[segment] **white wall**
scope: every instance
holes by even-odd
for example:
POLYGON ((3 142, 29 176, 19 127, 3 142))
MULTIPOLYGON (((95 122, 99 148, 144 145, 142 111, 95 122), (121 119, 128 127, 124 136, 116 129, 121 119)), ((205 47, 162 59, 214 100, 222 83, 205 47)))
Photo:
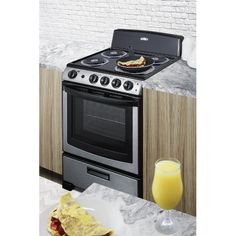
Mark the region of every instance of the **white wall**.
POLYGON ((117 28, 125 28, 147 30, 165 32, 179 34, 185 36, 187 44, 187 51, 195 45, 196 27, 196 0, 99 0, 89 0, 85 1, 79 0, 40 0, 40 37, 53 40, 58 39, 79 41, 94 42, 103 45, 110 45, 113 30, 117 28))

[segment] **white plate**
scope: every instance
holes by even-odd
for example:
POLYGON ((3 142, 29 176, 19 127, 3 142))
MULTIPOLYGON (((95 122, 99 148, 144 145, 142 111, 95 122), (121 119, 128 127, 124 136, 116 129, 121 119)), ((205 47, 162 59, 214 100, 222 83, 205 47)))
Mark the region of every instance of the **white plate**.
MULTIPOLYGON (((90 197, 78 197, 76 200, 80 205, 82 207, 85 209, 92 215, 100 222, 105 226, 109 227, 110 228, 115 232, 115 236, 121 236, 122 232, 125 227, 122 216, 117 206, 114 205, 103 200, 90 197)), ((50 211, 57 207, 54 205, 46 210, 40 214, 40 236, 48 236, 50 235, 47 230, 48 218, 50 211)))

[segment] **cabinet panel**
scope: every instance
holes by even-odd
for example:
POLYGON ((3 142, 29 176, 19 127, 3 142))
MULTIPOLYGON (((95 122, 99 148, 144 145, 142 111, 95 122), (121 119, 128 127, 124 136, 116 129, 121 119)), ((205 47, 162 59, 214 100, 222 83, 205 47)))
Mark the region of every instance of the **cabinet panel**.
POLYGON ((143 113, 144 124, 143 128, 144 148, 144 198, 153 201, 151 190, 152 181, 154 172, 155 161, 162 157, 173 157, 179 159, 182 164, 182 171, 184 187, 184 195, 177 209, 196 216, 196 99, 191 97, 181 96, 157 91, 149 89, 144 89, 143 113))
POLYGON ((61 80, 62 72, 56 70, 44 68, 40 68, 39 87, 40 85, 40 166, 60 174, 62 173, 62 116, 61 93, 61 80))

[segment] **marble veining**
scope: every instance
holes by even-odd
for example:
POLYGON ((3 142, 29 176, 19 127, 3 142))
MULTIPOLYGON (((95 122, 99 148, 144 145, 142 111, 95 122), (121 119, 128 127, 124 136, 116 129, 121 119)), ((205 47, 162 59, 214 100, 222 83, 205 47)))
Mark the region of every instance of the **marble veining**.
MULTIPOLYGON (((130 195, 113 189, 108 188, 104 186, 94 183, 88 188, 79 196, 84 197, 95 197, 98 199, 102 199, 106 201, 119 208, 125 224, 123 236, 129 235, 142 236, 150 236, 161 235, 155 231, 154 225, 158 214, 162 214, 162 210, 155 204, 151 202, 130 195)), ((192 216, 178 211, 172 210, 172 213, 180 224, 181 228, 181 232, 174 235, 191 236, 196 236, 196 218, 192 216)))
MULTIPOLYGON (((119 210, 121 214, 121 219, 124 223, 121 230, 122 232, 121 236, 161 236, 156 231, 154 227, 155 223, 157 217, 162 211, 157 205, 152 202, 144 200, 116 190, 100 185, 94 183, 89 187, 82 193, 75 190, 71 191, 73 198, 77 198, 78 196, 82 198, 90 197, 102 200, 111 203, 114 208, 119 210)), ((40 177, 40 213, 47 211, 48 208, 58 203, 60 196, 67 192, 66 190, 62 189, 61 185, 44 178, 40 177)), ((181 226, 181 232, 174 235, 191 236, 196 236, 196 218, 190 215, 182 213, 178 211, 172 210, 172 212, 180 224, 181 226)), ((44 224, 42 227, 45 228, 44 224)))
MULTIPOLYGON (((65 41, 61 40, 53 41, 49 41, 41 38, 40 43, 40 56, 39 60, 40 66, 44 67, 51 68, 63 71, 68 63, 91 54, 109 47, 110 46, 105 45, 99 46, 95 43, 93 44, 85 42, 65 41)), ((196 69, 189 67, 185 61, 179 60, 173 64, 145 81, 141 82, 144 88, 153 89, 160 91, 179 95, 195 97, 196 95, 196 69)))
MULTIPOLYGON (((40 177, 39 180, 39 190, 40 212, 41 213, 47 209, 49 207, 58 203, 58 201, 59 197, 67 192, 65 189, 63 189, 61 185, 55 182, 54 182, 42 177, 40 177)), ((80 192, 74 190, 70 192, 74 198, 77 198, 80 194, 80 192)))
POLYGON ((143 82, 143 87, 146 88, 153 89, 165 92, 181 95, 195 97, 196 95, 196 69, 190 68, 185 61, 181 60, 179 60, 161 71, 150 78, 143 82))
POLYGON ((45 39, 41 39, 39 47, 40 45, 39 51, 40 55, 39 62, 40 66, 44 67, 51 68, 63 71, 68 63, 76 60, 98 51, 102 50, 106 48, 104 44, 104 46, 84 42, 70 41, 61 40, 53 41, 49 41, 45 39))

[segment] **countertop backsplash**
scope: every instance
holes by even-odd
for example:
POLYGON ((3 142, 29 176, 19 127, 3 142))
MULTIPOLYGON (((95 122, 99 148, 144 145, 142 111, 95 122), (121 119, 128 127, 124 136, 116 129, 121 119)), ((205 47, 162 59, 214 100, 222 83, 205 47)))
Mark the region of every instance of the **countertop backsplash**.
POLYGON ((76 41, 83 42, 87 46, 96 43, 97 48, 110 47, 113 30, 119 28, 124 28, 146 30, 164 32, 183 35, 185 39, 183 43, 183 54, 182 58, 186 61, 190 67, 196 68, 195 55, 196 23, 196 0, 135 0, 137 1, 127 0, 112 1, 108 0, 89 0, 85 1, 69 0, 40 0, 40 39, 46 39, 53 42, 57 40, 66 41, 76 41))

